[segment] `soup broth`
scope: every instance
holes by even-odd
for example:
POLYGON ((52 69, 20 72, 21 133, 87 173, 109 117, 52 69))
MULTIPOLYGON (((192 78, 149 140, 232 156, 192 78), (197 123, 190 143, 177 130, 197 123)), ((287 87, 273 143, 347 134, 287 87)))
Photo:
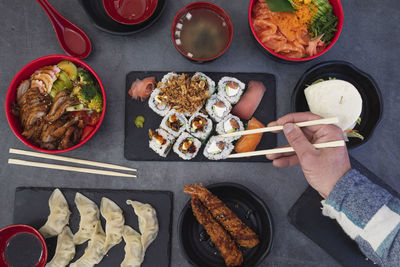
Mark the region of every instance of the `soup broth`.
POLYGON ((204 8, 200 8, 198 9, 194 9, 183 15, 177 24, 175 32, 175 37, 176 43, 183 53, 192 58, 197 59, 209 59, 214 57, 221 53, 226 47, 229 41, 229 29, 224 19, 214 11, 204 8))

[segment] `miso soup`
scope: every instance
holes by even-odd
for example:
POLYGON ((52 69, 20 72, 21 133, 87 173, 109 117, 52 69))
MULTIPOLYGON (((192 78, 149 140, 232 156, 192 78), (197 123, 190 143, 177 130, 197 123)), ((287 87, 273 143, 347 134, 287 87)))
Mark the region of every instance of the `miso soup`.
POLYGON ((179 20, 176 26, 175 33, 175 42, 183 53, 192 58, 197 59, 209 59, 214 57, 221 53, 227 46, 229 42, 230 36, 228 25, 223 18, 214 11, 204 8, 198 8, 190 11, 183 15, 179 20))

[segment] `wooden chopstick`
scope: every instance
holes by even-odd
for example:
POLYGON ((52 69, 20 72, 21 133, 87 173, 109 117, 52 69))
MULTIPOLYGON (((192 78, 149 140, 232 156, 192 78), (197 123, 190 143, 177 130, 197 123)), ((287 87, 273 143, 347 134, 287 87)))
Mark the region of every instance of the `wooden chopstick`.
MULTIPOLYGON (((279 131, 283 130, 283 126, 271 126, 273 127, 268 127, 249 130, 241 131, 230 133, 224 134, 217 136, 223 138, 232 137, 251 134, 269 132, 279 131)), ((337 117, 333 117, 333 118, 322 119, 303 122, 297 123, 295 124, 299 127, 303 127, 316 125, 329 124, 334 124, 339 122, 337 117)))
POLYGON ((101 170, 93 169, 76 167, 64 165, 51 164, 21 160, 17 159, 9 159, 8 162, 10 164, 20 165, 25 166, 29 166, 43 168, 54 169, 59 170, 72 171, 86 173, 95 174, 112 176, 127 177, 131 177, 135 178, 138 176, 134 175, 110 171, 101 170))
POLYGON ((100 162, 85 160, 75 158, 71 158, 62 156, 58 156, 49 154, 34 152, 17 149, 10 148, 8 153, 15 154, 29 156, 55 160, 68 162, 80 164, 93 166, 112 169, 123 170, 128 171, 137 172, 137 169, 130 168, 113 164, 104 163, 100 162))
MULTIPOLYGON (((240 153, 232 154, 227 157, 229 158, 236 158, 247 157, 264 155, 281 153, 294 152, 295 150, 291 147, 282 147, 284 148, 279 148, 271 149, 256 151, 240 153)), ((340 147, 345 146, 345 142, 342 140, 338 141, 335 141, 323 143, 315 144, 314 145, 315 148, 327 148, 340 147)))

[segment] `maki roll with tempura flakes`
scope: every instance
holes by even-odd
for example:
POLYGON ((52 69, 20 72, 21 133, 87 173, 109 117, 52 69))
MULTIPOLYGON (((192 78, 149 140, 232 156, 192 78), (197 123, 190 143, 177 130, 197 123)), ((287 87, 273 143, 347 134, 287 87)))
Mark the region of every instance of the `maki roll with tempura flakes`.
POLYGON ((170 110, 170 109, 167 104, 167 100, 165 96, 161 96, 160 94, 160 91, 157 87, 151 94, 148 103, 150 108, 156 113, 161 116, 165 116, 170 110))
POLYGON ((190 160, 194 158, 197 154, 201 146, 201 142, 196 138, 189 134, 185 132, 183 132, 178 138, 173 147, 173 151, 181 158, 185 160, 190 160))
POLYGON ((213 126, 212 120, 202 113, 198 112, 198 113, 193 114, 191 118, 190 117, 189 122, 187 125, 187 131, 195 137, 201 140, 205 140, 210 134, 212 130, 212 126, 213 126))
POLYGON ((214 95, 207 101, 206 106, 206 110, 210 116, 214 121, 219 122, 230 113, 232 107, 231 105, 225 98, 218 95, 214 95))
POLYGON ((166 157, 170 150, 172 146, 175 139, 174 137, 164 130, 162 129, 157 129, 153 131, 153 130, 149 129, 149 147, 154 150, 157 154, 163 157, 166 157))
POLYGON ((216 88, 215 87, 215 82, 209 77, 203 73, 201 72, 197 72, 192 76, 192 80, 198 79, 205 82, 206 85, 208 89, 210 97, 213 93, 214 94, 216 88))
POLYGON ((225 138, 221 138, 214 136, 210 138, 210 139, 206 145, 205 149, 204 149, 203 153, 205 157, 211 160, 219 160, 226 159, 231 153, 234 148, 233 144, 230 142, 225 138))
POLYGON ((177 137, 186 129, 187 125, 187 120, 184 115, 177 113, 173 110, 172 110, 164 117, 160 125, 160 128, 162 128, 175 137, 177 137))
MULTIPOLYGON (((238 117, 231 114, 229 114, 229 115, 216 125, 216 129, 217 133, 221 135, 224 134, 236 132, 244 130, 244 126, 242 122, 238 117)), ((233 141, 238 139, 242 136, 237 136, 233 137, 228 138, 233 141)))
POLYGON ((236 104, 240 99, 245 89, 245 84, 237 79, 232 77, 222 77, 218 83, 218 94, 223 97, 227 99, 231 104, 236 104))

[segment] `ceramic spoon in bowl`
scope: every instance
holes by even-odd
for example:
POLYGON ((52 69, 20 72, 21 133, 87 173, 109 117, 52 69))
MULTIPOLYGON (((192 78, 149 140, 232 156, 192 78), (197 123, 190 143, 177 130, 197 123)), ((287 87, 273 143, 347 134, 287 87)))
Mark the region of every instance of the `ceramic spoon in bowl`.
POLYGON ((44 10, 52 23, 58 39, 61 46, 66 53, 74 57, 82 59, 87 57, 90 54, 92 46, 89 38, 84 31, 66 19, 61 15, 49 4, 48 0, 36 0, 41 6, 44 10))

